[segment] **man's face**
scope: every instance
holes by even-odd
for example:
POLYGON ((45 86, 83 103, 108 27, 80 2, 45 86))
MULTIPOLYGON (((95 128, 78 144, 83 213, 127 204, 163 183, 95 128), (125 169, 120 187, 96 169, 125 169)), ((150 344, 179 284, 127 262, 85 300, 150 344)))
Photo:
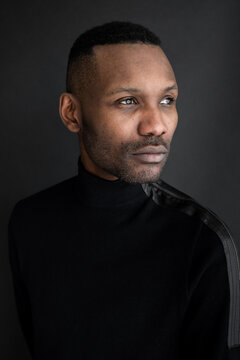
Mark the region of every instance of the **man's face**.
POLYGON ((81 113, 81 128, 79 132, 81 159, 86 169, 97 176, 110 180, 122 179, 130 183, 143 183, 156 181, 159 177, 163 167, 166 162, 170 149, 170 143, 177 125, 178 117, 176 108, 177 88, 176 80, 170 64, 160 47, 138 43, 139 44, 123 44, 95 46, 94 51, 96 55, 96 79, 94 84, 90 84, 80 103, 81 113), (146 154, 136 154, 142 151, 146 154), (155 149, 158 153, 152 154, 155 149))

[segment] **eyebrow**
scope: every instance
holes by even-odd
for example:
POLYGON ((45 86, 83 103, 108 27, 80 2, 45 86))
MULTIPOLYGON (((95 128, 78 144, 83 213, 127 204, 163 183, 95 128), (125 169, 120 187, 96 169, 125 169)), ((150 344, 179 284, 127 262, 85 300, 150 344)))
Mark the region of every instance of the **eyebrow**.
MULTIPOLYGON (((138 93, 136 92, 141 92, 141 90, 136 88, 126 88, 120 87, 122 88, 118 88, 113 90, 109 93, 107 94, 108 96, 119 93, 124 92, 133 92, 138 93)), ((164 91, 177 90, 178 88, 176 84, 172 84, 174 85, 169 86, 162 90, 164 91)))

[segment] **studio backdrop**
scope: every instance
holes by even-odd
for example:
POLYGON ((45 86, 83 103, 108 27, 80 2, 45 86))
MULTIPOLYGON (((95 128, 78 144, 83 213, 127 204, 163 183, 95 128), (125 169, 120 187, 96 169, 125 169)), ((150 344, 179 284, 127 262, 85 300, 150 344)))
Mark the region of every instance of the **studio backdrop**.
POLYGON ((161 175, 162 179, 191 196, 203 205, 213 210, 229 227, 240 251, 240 189, 239 138, 240 130, 239 89, 239 0, 170 1, 118 0, 86 1, 26 1, 20 2, 15 0, 1 5, 1 137, 1 228, 0 247, 1 281, 0 358, 8 360, 27 360, 29 356, 18 321, 9 264, 7 240, 7 225, 12 208, 17 201, 34 193, 73 176, 77 173, 77 161, 79 154, 78 137, 64 127, 59 116, 58 107, 59 95, 65 91, 65 79, 68 53, 73 42, 80 33, 94 26, 113 20, 131 21, 146 26, 160 37, 165 51, 174 69, 179 88, 178 110, 179 114, 179 123, 172 142, 170 155, 161 175))

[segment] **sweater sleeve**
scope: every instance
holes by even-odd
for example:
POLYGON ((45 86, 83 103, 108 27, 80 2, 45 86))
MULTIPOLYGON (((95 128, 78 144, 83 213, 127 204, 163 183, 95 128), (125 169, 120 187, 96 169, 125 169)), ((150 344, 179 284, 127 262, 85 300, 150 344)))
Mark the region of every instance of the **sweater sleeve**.
MULTIPOLYGON (((180 360, 191 360, 240 360, 240 347, 229 347, 228 342, 230 299, 230 290, 228 272, 229 270, 227 265, 226 256, 222 242, 216 233, 205 225, 203 225, 202 231, 195 248, 190 270, 188 292, 188 301, 181 331, 181 339, 180 360)), ((238 271, 233 268, 232 271, 238 271)))
POLYGON ((16 306, 20 324, 21 329, 27 344, 29 350, 31 355, 33 355, 33 333, 31 317, 31 311, 29 298, 28 294, 27 289, 24 282, 22 277, 19 259, 14 233, 15 228, 14 219, 14 212, 13 210, 8 226, 8 243, 9 259, 12 277, 13 286, 15 298, 16 306))

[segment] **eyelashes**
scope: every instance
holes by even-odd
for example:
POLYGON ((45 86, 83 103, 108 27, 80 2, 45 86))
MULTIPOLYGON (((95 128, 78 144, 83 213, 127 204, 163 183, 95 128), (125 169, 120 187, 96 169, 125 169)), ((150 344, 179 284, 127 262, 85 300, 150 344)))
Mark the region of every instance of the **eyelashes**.
POLYGON ((129 97, 131 98, 127 98, 119 101, 119 104, 127 105, 131 105, 134 104, 130 101, 134 100, 135 102, 133 103, 137 104, 137 103, 136 99, 132 97, 133 98, 129 97), (122 103, 125 102, 125 104, 122 103))
POLYGON ((170 105, 171 104, 176 100, 172 97, 167 97, 163 99, 160 103, 163 103, 165 101, 167 102, 163 104, 166 105, 170 105))
MULTIPOLYGON (((127 98, 118 100, 117 103, 121 105, 131 105, 138 104, 138 101, 133 97, 129 97, 127 98)), ((168 106, 175 102, 175 98, 171 96, 168 96, 161 100, 160 104, 162 104, 168 106)))

